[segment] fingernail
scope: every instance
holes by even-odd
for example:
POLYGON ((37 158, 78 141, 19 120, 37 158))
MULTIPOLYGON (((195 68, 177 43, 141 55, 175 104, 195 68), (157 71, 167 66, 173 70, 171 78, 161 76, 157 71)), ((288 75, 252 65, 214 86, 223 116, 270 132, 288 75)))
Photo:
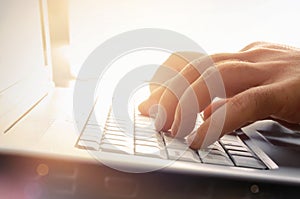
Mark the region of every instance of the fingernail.
POLYGON ((158 106, 159 105, 155 104, 153 105, 148 109, 148 113, 151 118, 156 118, 158 114, 158 106))
POLYGON ((174 138, 175 137, 178 131, 178 127, 176 123, 173 123, 171 129, 171 134, 174 138))
POLYGON ((147 108, 148 104, 148 100, 147 100, 143 101, 143 102, 139 104, 138 109, 139 110, 141 114, 146 115, 148 114, 147 108))
POLYGON ((157 109, 157 105, 156 101, 152 100, 154 99, 149 98, 139 104, 138 109, 142 115, 145 115, 150 117, 155 118, 156 115, 158 111, 157 109))

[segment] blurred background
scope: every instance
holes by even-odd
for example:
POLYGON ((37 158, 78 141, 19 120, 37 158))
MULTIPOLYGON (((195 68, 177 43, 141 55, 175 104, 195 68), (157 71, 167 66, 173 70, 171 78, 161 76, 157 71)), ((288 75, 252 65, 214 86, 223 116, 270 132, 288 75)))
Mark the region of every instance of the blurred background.
MULTIPOLYGON (((68 86, 68 81, 76 78, 79 70, 83 62, 92 51, 103 42, 113 36, 129 30, 140 28, 162 28, 172 30, 183 34, 197 42, 208 54, 219 52, 232 52, 237 51, 249 43, 256 41, 266 41, 286 44, 300 47, 300 29, 296 22, 300 17, 300 2, 295 0, 248 0, 244 1, 234 0, 166 0, 162 1, 154 0, 55 0, 46 0, 47 5, 50 34, 51 61, 53 70, 53 78, 56 86, 68 86)), ((0 0, 3 3, 9 4, 10 0, 0 0)), ((9 7, 7 7, 5 12, 9 13, 9 7)), ((3 12, 0 16, 4 16, 3 12)))
POLYGON ((300 2, 293 0, 248 0, 244 1, 234 0, 166 0, 162 1, 154 0, 129 0, 125 1, 119 0, 69 0, 69 33, 70 45, 69 47, 71 70, 75 76, 82 63, 90 52, 105 40, 119 33, 130 30, 140 28, 162 28, 169 29, 184 34, 198 43, 209 54, 218 52, 237 51, 249 43, 256 41, 265 41, 288 44, 300 47, 300 28, 296 22, 300 17, 300 2))

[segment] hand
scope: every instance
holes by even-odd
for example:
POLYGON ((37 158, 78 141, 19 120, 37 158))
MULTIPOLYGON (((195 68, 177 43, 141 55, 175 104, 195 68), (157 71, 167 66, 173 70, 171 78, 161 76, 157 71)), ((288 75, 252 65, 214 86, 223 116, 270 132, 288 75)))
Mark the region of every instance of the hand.
MULTIPOLYGON (((291 123, 300 123, 300 49, 274 44, 262 42, 256 42, 247 46, 237 53, 227 53, 211 55, 210 57, 216 67, 214 71, 208 59, 203 59, 198 66, 194 66, 192 62, 181 69, 182 65, 176 69, 181 71, 178 74, 168 81, 167 87, 163 86, 153 87, 150 97, 139 106, 140 112, 145 115, 149 115, 149 110, 157 103, 159 107, 156 118, 156 125, 159 130, 166 131, 170 129, 172 136, 185 136, 189 134, 188 139, 192 148, 196 149, 207 146, 215 141, 221 136, 252 122, 270 117, 279 120, 291 123), (225 97, 216 91, 211 97, 205 80, 209 77, 212 77, 217 74, 221 74, 226 94, 226 98, 215 103, 211 103, 214 97, 225 97), (208 133, 209 126, 219 127, 220 123, 216 118, 220 117, 226 108, 225 120, 218 137, 216 138, 208 133), (188 105, 191 102, 188 96, 191 90, 195 93, 198 104, 198 107, 192 107, 188 110, 185 110, 184 116, 188 115, 189 117, 181 117, 181 107, 188 105), (204 122, 196 131, 191 133, 196 116, 195 109, 198 113, 204 110, 204 122), (213 137, 207 141, 206 137, 213 137), (187 83, 183 83, 183 77, 187 83), (180 91, 175 90, 178 87, 180 91)), ((173 64, 173 60, 171 55, 168 62, 173 64)))

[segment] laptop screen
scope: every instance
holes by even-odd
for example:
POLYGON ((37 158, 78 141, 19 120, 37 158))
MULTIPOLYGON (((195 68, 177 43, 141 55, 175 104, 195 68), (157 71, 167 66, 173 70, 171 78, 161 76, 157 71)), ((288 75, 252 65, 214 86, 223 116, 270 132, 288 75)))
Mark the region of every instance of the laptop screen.
POLYGON ((0 40, 0 117, 0 130, 5 131, 12 124, 45 94, 46 90, 45 88, 50 79, 49 61, 46 58, 45 46, 46 42, 43 28, 45 28, 44 19, 42 9, 43 8, 42 1, 32 1, 26 2, 15 0, 10 1, 1 1, 0 6, 0 27, 1 31, 0 40))

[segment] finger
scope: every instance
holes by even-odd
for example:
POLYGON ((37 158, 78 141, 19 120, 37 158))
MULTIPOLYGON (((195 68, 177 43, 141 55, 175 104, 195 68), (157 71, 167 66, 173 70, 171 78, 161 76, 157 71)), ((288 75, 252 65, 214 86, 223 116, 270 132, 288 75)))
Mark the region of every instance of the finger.
MULTIPOLYGON (((156 109, 158 104, 161 97, 161 96, 165 90, 166 89, 162 86, 160 86, 154 90, 148 98, 140 104, 139 103, 138 109, 142 115, 149 116, 150 116, 150 112, 154 113, 152 114, 157 114, 157 111, 154 111, 153 107, 156 107, 155 109, 156 109)), ((169 83, 167 82, 164 84, 166 85, 169 83)))
MULTIPOLYGON (((187 65, 185 70, 166 82, 160 85, 160 86, 153 90, 148 99, 141 103, 138 108, 141 113, 141 114, 149 116, 149 112, 150 108, 154 106, 159 104, 159 103, 164 93, 164 96, 170 97, 170 101, 174 102, 174 106, 176 107, 177 103, 177 98, 181 98, 180 97, 185 89, 187 87, 200 75, 195 73, 198 71, 194 71, 194 70, 193 66, 189 65, 187 65), (180 85, 182 89, 179 92, 177 84, 178 85, 180 85), (176 92, 177 95, 175 95, 171 92, 176 92), (190 73, 190 75, 187 74, 190 73)), ((169 71, 165 73, 171 74, 169 69, 165 69, 169 71)), ((166 106, 162 106, 166 108, 167 104, 166 106)), ((168 107, 167 110, 169 110, 168 107)))
MULTIPOLYGON (((187 65, 195 60, 199 60, 200 61, 199 65, 204 66, 206 68, 213 65, 213 62, 217 62, 230 59, 239 59, 241 54, 237 53, 222 53, 216 54, 209 56, 202 53, 196 52, 176 52, 171 55, 162 65, 163 66, 158 68, 150 82, 150 91, 152 92, 162 84, 176 75, 176 73, 174 73, 170 74, 168 70, 165 69, 171 69, 177 72, 177 73, 181 72, 185 73, 189 71, 191 70, 185 67, 187 66, 187 65), (208 65, 203 62, 208 61, 209 61, 208 65)), ((191 65, 195 66, 193 63, 191 65)), ((198 70, 200 73, 199 69, 198 70)))
MULTIPOLYGON (((214 65, 214 61, 218 65, 235 65, 236 68, 243 63, 240 59, 245 59, 245 55, 241 53, 222 53, 209 56, 203 56, 187 65, 182 71, 170 80, 167 82, 173 85, 180 85, 187 81, 191 84, 193 82, 208 68, 214 65), (185 80, 181 81, 183 76, 185 80), (233 64, 237 62, 238 64, 233 64)), ((141 114, 149 116, 149 112, 150 108, 159 103, 160 107, 165 111, 160 111, 161 115, 158 123, 161 123, 161 119, 162 120, 166 121, 166 125, 156 125, 158 126, 162 126, 164 130, 168 130, 172 124, 174 111, 177 105, 178 100, 174 99, 176 98, 178 99, 183 93, 176 92, 179 94, 174 96, 172 93, 178 89, 174 88, 173 90, 169 88, 170 91, 165 91, 169 84, 166 83, 166 85, 158 87, 153 91, 148 99, 139 105, 139 110, 141 114), (172 101, 171 105, 168 101, 172 101), (163 93, 164 97, 162 98, 163 93)), ((185 84, 187 89, 190 84, 185 84)))
POLYGON ((212 103, 207 107, 204 109, 203 114, 203 119, 205 120, 210 117, 213 112, 214 112, 219 108, 225 104, 228 100, 229 99, 221 99, 217 101, 212 103))
POLYGON ((173 122, 173 116, 176 110, 176 106, 177 106, 179 100, 184 92, 185 92, 186 88, 190 86, 190 82, 187 81, 183 76, 177 75, 168 86, 164 91, 160 98, 158 105, 158 110, 156 118, 155 123, 156 130, 160 131, 161 130, 165 131, 169 130, 173 122))
MULTIPOLYGON (((187 63, 187 60, 192 60, 193 56, 196 57, 196 54, 189 57, 183 53, 182 55, 186 58, 179 58, 181 54, 175 55, 174 62, 170 59, 169 61, 165 63, 168 67, 174 66, 176 73, 171 74, 168 70, 162 71, 163 67, 160 67, 160 72, 156 73, 162 75, 155 75, 161 77, 161 79, 157 78, 157 82, 164 81, 164 77, 169 78, 173 77, 180 71, 180 75, 186 78, 190 82, 192 82, 200 76, 208 67, 213 65, 213 62, 219 64, 223 62, 238 61, 250 62, 254 63, 261 62, 266 62, 265 57, 272 58, 273 60, 272 67, 274 68, 276 64, 283 64, 281 63, 274 63, 274 61, 282 60, 288 54, 284 51, 289 51, 294 48, 281 45, 264 42, 254 42, 243 49, 237 53, 223 53, 217 54, 210 56, 203 56, 194 63, 189 64, 181 70, 182 64, 187 63), (180 63, 176 66, 177 61, 180 63)), ((158 102, 164 92, 165 88, 164 86, 155 86, 154 88, 159 88, 159 92, 155 92, 152 88, 152 93, 153 95, 149 101, 141 104, 139 108, 142 114, 147 115, 149 111, 149 107, 151 107, 158 102)))
MULTIPOLYGON (((188 59, 190 62, 193 58, 203 56, 203 54, 190 52, 180 52, 177 54, 172 54, 170 58, 162 65, 159 68, 154 76, 151 81, 150 86, 151 93, 148 99, 142 102, 138 107, 139 110, 142 115, 150 116, 149 114, 151 107, 158 107, 154 105, 157 105, 162 95, 165 91, 168 86, 173 80, 178 73, 182 68, 181 64, 186 64, 188 59)), ((188 73, 192 68, 193 67, 186 67, 185 73, 188 73)), ((189 80, 192 81, 197 77, 191 76, 190 76, 189 80)))
POLYGON ((174 77, 168 86, 164 88, 164 90, 160 97, 158 105, 159 108, 155 122, 155 126, 158 131, 162 130, 165 131, 169 130, 173 122, 173 120, 176 109, 178 102, 182 95, 185 91, 200 75, 205 69, 213 64, 213 63, 209 56, 201 59, 196 63, 190 64, 185 67, 184 70, 174 77))
MULTIPOLYGON (((165 89, 165 85, 167 80, 169 81, 180 71, 179 75, 185 77, 187 81, 192 82, 200 76, 200 73, 204 72, 210 66, 214 65, 214 62, 217 62, 226 60, 239 59, 240 55, 239 53, 222 53, 209 56, 198 53, 186 52, 177 52, 179 53, 172 54, 162 66, 158 70, 155 74, 150 84, 150 88, 151 92, 150 99, 151 102, 157 102, 161 96, 165 89), (192 62, 182 67, 182 64, 188 63, 187 60, 191 61, 195 60, 197 62, 192 62)), ((147 111, 144 111, 143 105, 145 105, 145 107, 149 107, 149 103, 143 103, 140 107, 142 113, 147 114, 147 111)))
POLYGON ((203 53, 195 52, 177 52, 172 54, 171 54, 167 60, 159 67, 150 81, 150 91, 152 92, 161 85, 165 82, 172 78, 178 73, 190 62, 203 56, 205 55, 203 53), (177 72, 175 73, 170 73, 169 70, 173 70, 177 72))
MULTIPOLYGON (((157 96, 157 93, 154 94, 155 98, 160 98, 159 101, 158 107, 160 107, 157 116, 155 123, 157 130, 161 130, 166 131, 170 129, 172 125, 176 108, 179 100, 186 89, 203 73, 206 69, 214 64, 213 60, 208 56, 206 56, 194 61, 189 64, 177 75, 170 82, 167 87, 160 89, 160 92, 157 96)), ((215 60, 221 60, 227 58, 236 58, 240 56, 237 54, 232 54, 226 53, 228 54, 219 54, 213 56, 215 60)), ((154 102, 154 100, 151 101, 154 102)))
POLYGON ((237 95, 230 99, 222 106, 217 110, 199 127, 195 133, 191 134, 188 138, 191 148, 196 149, 205 148, 216 141, 222 136, 235 130, 250 122, 256 121, 267 117, 279 111, 283 102, 282 97, 277 93, 281 91, 278 86, 274 85, 266 85, 264 86, 256 87, 243 92, 237 95))
MULTIPOLYGON (((159 83, 160 80, 159 79, 155 80, 158 82, 151 82, 150 85, 159 84, 160 86, 153 90, 150 95, 146 100, 139 104, 138 108, 141 114, 147 116, 152 116, 157 115, 157 110, 158 106, 157 106, 161 97, 164 92, 166 87, 168 87, 168 86, 172 80, 172 78, 167 81, 163 83, 159 83)), ((162 65, 161 64, 160 69, 161 74, 165 74, 170 76, 172 77, 179 73, 178 72, 172 68, 165 66, 162 65)))
MULTIPOLYGON (((214 65, 214 63, 226 60, 234 60, 232 59, 238 60, 242 58, 242 54, 238 53, 222 53, 216 54, 209 56, 203 56, 203 54, 195 53, 194 54, 185 52, 180 52, 177 54, 173 55, 160 67, 158 72, 154 75, 155 77, 150 84, 150 88, 151 92, 150 97, 139 105, 139 110, 141 114, 149 116, 149 109, 159 102, 160 99, 165 90, 168 83, 173 81, 174 77, 176 79, 176 72, 179 77, 177 77, 177 83, 179 78, 184 77, 187 81, 191 83, 195 81, 200 75, 202 73, 208 68, 214 65), (197 56, 198 54, 198 59, 195 60, 188 64, 181 70, 179 74, 177 73, 180 68, 182 64, 187 63, 183 60, 191 60, 197 56), (162 83, 165 79, 163 76, 168 78, 173 77, 166 82, 162 83), (180 57, 178 56, 184 56, 184 58, 180 57), (161 86, 156 86, 159 84, 161 86), (177 61, 179 62, 177 65, 177 61)), ((166 98, 170 97, 170 93, 166 94, 166 98)))
MULTIPOLYGON (((212 67, 205 71, 202 76, 195 81, 189 89, 193 90, 188 92, 194 92, 196 96, 198 102, 197 107, 190 108, 190 110, 183 110, 187 113, 184 115, 189 115, 188 111, 194 111, 194 109, 198 109, 200 112, 206 108, 212 101, 215 97, 226 98, 231 97, 252 87, 263 84, 263 83, 268 76, 268 72, 261 69, 260 64, 256 63, 250 63, 234 61, 230 61, 232 62, 223 63, 216 68, 212 67)), ((171 128, 171 132, 173 136, 177 135, 175 134, 186 135, 190 133, 191 127, 187 127, 192 123, 189 121, 179 112, 184 109, 182 107, 186 107, 185 109, 189 108, 190 99, 186 97, 182 97, 179 104, 182 108, 177 108, 175 114, 173 123, 171 128)))

